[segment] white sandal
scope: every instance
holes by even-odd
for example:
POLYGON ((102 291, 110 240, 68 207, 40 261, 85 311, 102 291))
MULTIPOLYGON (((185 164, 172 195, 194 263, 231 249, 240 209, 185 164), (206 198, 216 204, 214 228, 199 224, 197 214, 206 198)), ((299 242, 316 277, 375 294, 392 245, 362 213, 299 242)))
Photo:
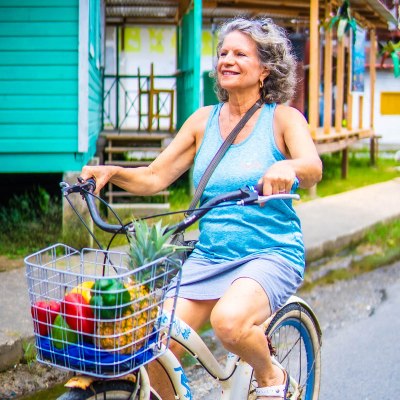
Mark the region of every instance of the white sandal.
POLYGON ((284 400, 288 400, 286 396, 287 396, 288 391, 289 381, 287 372, 283 369, 285 379, 283 384, 281 385, 265 387, 256 388, 256 394, 257 398, 260 397, 279 397, 283 399, 284 400))

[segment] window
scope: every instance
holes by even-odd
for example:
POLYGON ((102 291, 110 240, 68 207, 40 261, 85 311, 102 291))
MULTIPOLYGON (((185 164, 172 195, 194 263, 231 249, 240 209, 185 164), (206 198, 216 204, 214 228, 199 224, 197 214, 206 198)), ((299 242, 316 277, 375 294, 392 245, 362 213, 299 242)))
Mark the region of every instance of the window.
POLYGON ((381 96, 380 109, 382 115, 400 115, 400 92, 381 92, 381 96))

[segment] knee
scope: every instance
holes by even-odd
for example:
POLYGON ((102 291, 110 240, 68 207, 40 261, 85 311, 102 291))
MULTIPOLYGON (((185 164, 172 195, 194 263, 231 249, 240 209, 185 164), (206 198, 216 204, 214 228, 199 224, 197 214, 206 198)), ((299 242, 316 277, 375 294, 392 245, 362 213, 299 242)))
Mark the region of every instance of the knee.
POLYGON ((233 346, 238 343, 245 334, 245 325, 243 320, 239 314, 233 310, 223 307, 217 305, 212 312, 210 317, 210 321, 215 334, 218 338, 226 347, 233 346))

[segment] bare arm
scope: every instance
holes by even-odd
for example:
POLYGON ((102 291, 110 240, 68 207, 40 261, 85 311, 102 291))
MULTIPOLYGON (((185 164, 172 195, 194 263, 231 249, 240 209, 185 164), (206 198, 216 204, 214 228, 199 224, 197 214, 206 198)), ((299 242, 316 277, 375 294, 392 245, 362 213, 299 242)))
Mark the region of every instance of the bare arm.
POLYGON ((166 188, 180 176, 189 169, 193 162, 198 146, 202 139, 210 110, 210 107, 203 107, 189 117, 168 147, 147 167, 129 168, 125 168, 118 166, 85 166, 82 170, 81 176, 84 180, 94 176, 96 180, 97 192, 108 182, 112 183, 131 193, 139 195, 149 195, 154 194, 166 188))
POLYGON ((297 110, 291 107, 280 105, 276 109, 274 117, 274 131, 277 144, 281 151, 286 155, 287 159, 273 164, 266 172, 260 181, 263 185, 264 195, 279 193, 284 191, 289 193, 296 177, 299 179, 301 188, 310 188, 322 179, 322 163, 319 157, 309 131, 308 125, 303 115, 297 110))

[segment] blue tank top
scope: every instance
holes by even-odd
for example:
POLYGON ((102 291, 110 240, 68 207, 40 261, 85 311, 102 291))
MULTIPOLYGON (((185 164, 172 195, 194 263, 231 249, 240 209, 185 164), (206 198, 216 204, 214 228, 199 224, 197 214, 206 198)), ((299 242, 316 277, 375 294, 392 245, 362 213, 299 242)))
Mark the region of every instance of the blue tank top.
MULTIPOLYGON (((199 241, 191 256, 204 258, 217 263, 235 260, 252 255, 274 253, 282 256, 294 265, 301 275, 304 269, 304 250, 300 222, 292 206, 292 200, 274 200, 269 202, 263 208, 258 205, 246 206, 234 206, 222 208, 216 208, 207 213, 200 221, 200 230, 199 241)), ((272 164, 285 158, 276 145, 273 130, 273 117, 276 104, 266 104, 262 109, 258 119, 251 134, 243 141, 230 147, 214 171, 204 191, 200 201, 203 203, 213 197, 222 193, 239 189, 247 185, 256 185, 259 179, 272 164)), ((201 146, 195 157, 193 178, 196 188, 204 172, 223 141, 219 127, 219 116, 223 103, 214 106, 210 114, 201 146)))

